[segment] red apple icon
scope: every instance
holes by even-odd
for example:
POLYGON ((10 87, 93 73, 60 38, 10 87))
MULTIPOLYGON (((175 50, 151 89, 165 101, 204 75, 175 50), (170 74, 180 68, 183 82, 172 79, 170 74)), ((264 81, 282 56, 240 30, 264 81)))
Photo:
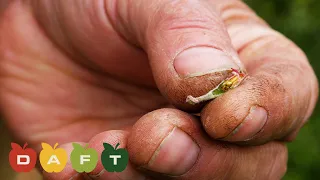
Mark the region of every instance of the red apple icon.
POLYGON ((9 158, 9 162, 12 168, 17 172, 28 172, 32 170, 35 166, 37 160, 37 156, 36 151, 30 148, 26 148, 28 144, 26 142, 25 144, 23 147, 23 148, 19 145, 15 143, 11 143, 12 150, 10 151, 9 158))

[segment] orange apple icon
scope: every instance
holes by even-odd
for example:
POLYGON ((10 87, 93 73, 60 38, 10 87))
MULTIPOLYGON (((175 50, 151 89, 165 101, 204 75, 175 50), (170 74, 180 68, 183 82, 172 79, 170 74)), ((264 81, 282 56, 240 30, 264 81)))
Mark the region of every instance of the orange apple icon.
POLYGON ((57 148, 58 144, 57 142, 53 147, 46 143, 41 143, 43 149, 40 153, 40 163, 44 171, 48 172, 49 173, 56 172, 61 172, 65 167, 66 166, 68 157, 67 158, 67 153, 64 149, 60 148, 57 148))

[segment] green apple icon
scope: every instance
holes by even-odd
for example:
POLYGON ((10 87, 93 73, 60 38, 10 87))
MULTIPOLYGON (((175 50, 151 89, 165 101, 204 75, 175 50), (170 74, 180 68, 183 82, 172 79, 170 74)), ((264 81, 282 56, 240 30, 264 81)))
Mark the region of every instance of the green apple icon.
POLYGON ((113 146, 107 143, 103 143, 104 149, 104 150, 101 155, 101 160, 102 164, 107 171, 110 172, 121 172, 125 169, 127 165, 129 160, 129 156, 127 150, 122 148, 123 149, 118 149, 118 147, 120 144, 118 143, 114 149, 113 146))
POLYGON ((72 143, 74 149, 73 150, 71 153, 70 158, 72 166, 74 170, 80 173, 85 172, 90 172, 94 170, 97 164, 98 160, 98 154, 96 150, 91 148, 87 148, 88 145, 85 146, 87 147, 82 147, 81 145, 76 143, 72 143))

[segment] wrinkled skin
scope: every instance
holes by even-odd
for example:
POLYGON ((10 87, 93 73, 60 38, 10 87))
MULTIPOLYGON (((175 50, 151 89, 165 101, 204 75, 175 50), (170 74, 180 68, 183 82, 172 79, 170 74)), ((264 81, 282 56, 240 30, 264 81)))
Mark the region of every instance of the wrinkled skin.
MULTIPOLYGON (((49 0, 1 1, 0 44, 0 103, 1 111, 11 132, 19 142, 27 142, 40 151, 40 142, 46 142, 52 145, 58 142, 71 153, 71 142, 87 143, 102 153, 102 142, 108 142, 114 145, 120 142, 120 147, 126 147, 130 155, 130 166, 121 173, 109 173, 104 171, 101 162, 89 176, 104 179, 196 179, 280 179, 286 171, 287 151, 283 141, 293 140, 299 130, 311 115, 318 96, 318 87, 316 77, 303 52, 288 39, 271 29, 242 2, 237 0, 153 0, 149 1, 139 0, 53 1, 49 0), (198 112, 203 106, 190 106, 184 102, 188 95, 199 96, 209 91, 228 76, 220 70, 229 68, 246 69, 249 76, 241 85, 206 105, 202 110, 199 118, 180 110, 198 112), (182 142, 176 146, 182 156, 194 158, 193 163, 182 161, 177 154, 169 161, 162 161, 156 154, 172 155, 175 150, 163 144, 165 138, 181 137, 171 142, 182 142), (260 144, 260 146, 238 146, 233 144, 260 144), (180 52, 190 49, 185 55, 180 52), (195 57, 192 62, 186 57, 195 57)), ((69 163, 62 173, 54 174, 43 173, 44 177, 50 179, 83 179, 86 175, 75 173, 69 163)))

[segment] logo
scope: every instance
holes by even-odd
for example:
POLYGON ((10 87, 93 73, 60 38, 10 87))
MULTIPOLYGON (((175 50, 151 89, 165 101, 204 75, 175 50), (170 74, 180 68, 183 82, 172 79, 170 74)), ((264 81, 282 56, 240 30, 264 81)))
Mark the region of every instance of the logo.
POLYGON ((110 172, 121 172, 125 169, 127 165, 129 160, 129 156, 127 150, 125 149, 117 149, 120 144, 118 143, 114 149, 110 144, 106 143, 103 143, 104 148, 105 148, 103 152, 102 151, 101 160, 102 164, 107 171, 110 172))
POLYGON ((74 143, 72 144, 74 149, 71 153, 70 159, 71 161, 72 166, 74 170, 80 173, 85 172, 90 172, 94 170, 97 164, 98 160, 98 155, 97 151, 91 148, 87 148, 88 144, 85 148, 80 145, 81 144, 74 143))
POLYGON ((44 171, 49 172, 47 173, 57 172, 61 172, 65 167, 67 163, 67 154, 65 150, 61 148, 57 148, 58 144, 58 143, 55 144, 53 148, 48 144, 47 143, 43 143, 41 144, 43 149, 40 153, 40 163, 44 171))
MULTIPOLYGON (((39 155, 39 160, 43 170, 48 173, 56 173, 61 172, 65 168, 68 161, 68 155, 66 150, 62 148, 58 148, 58 142, 53 147, 45 142, 41 143, 42 149, 39 155)), ((92 148, 88 148, 88 144, 84 147, 77 143, 72 143, 73 149, 70 155, 70 160, 72 167, 76 172, 83 173, 87 173, 92 172, 96 168, 99 158, 98 152, 92 148)), ((34 168, 37 161, 37 155, 36 151, 30 148, 26 148, 28 144, 26 142, 23 148, 19 145, 15 143, 11 143, 12 150, 10 151, 9 158, 9 162, 13 170, 17 172, 30 172, 34 168)), ((107 143, 103 143, 104 150, 101 155, 101 162, 104 168, 109 172, 121 172, 125 170, 128 164, 129 160, 129 156, 127 150, 123 148, 118 148, 120 144, 118 143, 115 148, 111 145, 107 143)))
POLYGON ((12 168, 17 172, 28 172, 32 170, 35 166, 37 160, 37 156, 36 151, 30 148, 26 148, 28 144, 26 142, 23 147, 23 148, 19 145, 15 143, 11 143, 12 150, 10 151, 9 158, 9 162, 12 168))

